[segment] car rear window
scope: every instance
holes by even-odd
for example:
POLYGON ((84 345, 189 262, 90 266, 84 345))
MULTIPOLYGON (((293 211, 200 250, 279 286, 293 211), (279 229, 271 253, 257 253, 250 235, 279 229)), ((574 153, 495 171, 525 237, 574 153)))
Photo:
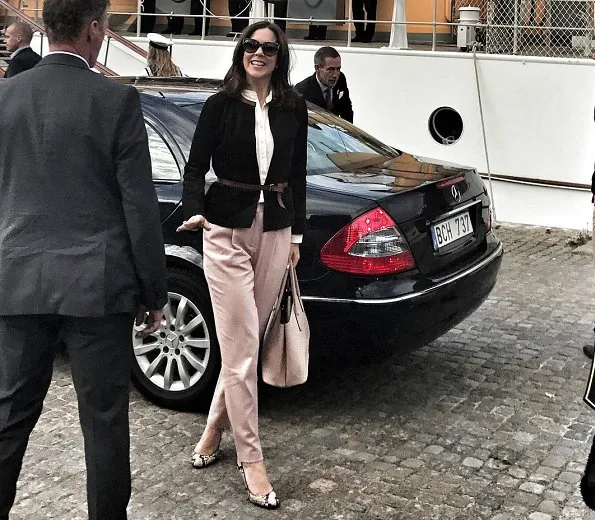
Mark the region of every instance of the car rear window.
MULTIPOLYGON (((376 166, 380 169, 382 164, 399 156, 399 151, 382 143, 365 132, 331 114, 314 110, 309 112, 309 121, 307 155, 307 163, 308 175, 325 174, 344 171, 357 171, 364 168, 370 173, 370 168, 376 166)), ((170 100, 190 115, 195 125, 205 102, 178 98, 170 100)))

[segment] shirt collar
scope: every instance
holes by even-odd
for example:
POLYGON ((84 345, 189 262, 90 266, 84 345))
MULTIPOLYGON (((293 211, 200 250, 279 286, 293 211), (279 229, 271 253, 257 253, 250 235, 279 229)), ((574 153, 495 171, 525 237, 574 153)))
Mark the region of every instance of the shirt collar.
POLYGON ((31 46, 26 46, 17 49, 11 54, 10 58, 13 59, 17 54, 26 49, 29 49, 30 47, 31 46))
MULTIPOLYGON (((243 90, 241 95, 247 100, 255 103, 259 103, 258 97, 255 91, 249 90, 250 89, 247 89, 243 90)), ((265 100, 265 105, 266 105, 272 101, 272 90, 270 90, 265 100)))
POLYGON ((317 75, 315 77, 323 93, 328 89, 330 89, 330 87, 326 85, 323 84, 319 79, 317 75))
POLYGON ((89 64, 86 59, 81 56, 81 55, 65 51, 51 51, 46 54, 46 56, 57 54, 63 54, 73 56, 78 58, 84 62, 86 64, 87 68, 90 68, 89 64))

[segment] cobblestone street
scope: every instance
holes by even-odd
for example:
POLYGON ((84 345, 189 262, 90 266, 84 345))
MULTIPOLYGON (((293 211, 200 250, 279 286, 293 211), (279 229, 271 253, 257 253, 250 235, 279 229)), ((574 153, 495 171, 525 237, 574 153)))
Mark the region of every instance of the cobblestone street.
MULTIPOLYGON (((202 471, 192 469, 189 458, 207 416, 160 409, 133 391, 131 397, 133 493, 129 511, 131 520, 250 519, 258 518, 323 520, 420 519, 595 519, 582 502, 578 487, 595 427, 595 413, 582 402, 589 364, 582 352, 582 345, 593 341, 594 307, 593 261, 589 255, 574 254, 566 242, 574 233, 564 231, 502 226, 496 232, 506 247, 498 284, 483 306, 454 330, 418 351, 404 355, 366 356, 366 345, 354 345, 333 363, 317 363, 306 386, 283 390, 263 388, 261 392, 261 434, 271 478, 282 501, 282 509, 268 513, 249 504, 235 463, 231 437, 226 433, 223 444, 226 456, 221 463, 202 471)), ((67 363, 59 358, 42 418, 31 438, 11 520, 86 519, 85 472, 76 403, 67 363)), ((322 348, 329 339, 317 338, 312 348, 322 348)))

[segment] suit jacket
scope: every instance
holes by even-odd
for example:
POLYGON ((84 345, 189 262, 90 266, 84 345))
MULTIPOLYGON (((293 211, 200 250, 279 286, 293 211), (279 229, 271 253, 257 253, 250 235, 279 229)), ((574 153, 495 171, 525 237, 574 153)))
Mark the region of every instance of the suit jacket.
MULTIPOLYGON (((247 100, 231 97, 223 91, 208 98, 200 115, 184 175, 183 206, 186 217, 202 213, 209 222, 228 228, 249 228, 254 220, 260 192, 229 187, 218 183, 212 183, 205 197, 205 177, 212 162, 213 170, 218 177, 239 182, 261 185, 256 152, 255 121, 255 105, 247 100)), ((306 150, 308 119, 305 100, 300 96, 295 107, 269 106, 269 122, 274 141, 274 150, 265 184, 288 182, 289 186, 281 196, 284 208, 279 204, 276 192, 264 192, 264 208, 263 223, 264 231, 281 229, 292 225, 292 234, 302 234, 305 226, 306 191, 306 150)))
POLYGON ((164 249, 157 198, 152 181, 148 141, 137 90, 92 72, 79 57, 65 54, 47 55, 32 71, 0 83, 0 250, 0 315, 43 314, 96 317, 133 311, 139 302, 152 309, 161 308, 167 301, 164 249))
POLYGON ((20 51, 12 58, 6 71, 5 77, 9 78, 34 67, 43 58, 29 47, 20 51))
MULTIPOLYGON (((336 85, 333 90, 333 106, 331 112, 352 123, 353 121, 353 114, 352 103, 350 98, 345 75, 341 72, 336 85)), ((326 105, 321 88, 315 74, 298 83, 295 87, 299 92, 303 94, 306 100, 319 106, 326 109, 326 105)))

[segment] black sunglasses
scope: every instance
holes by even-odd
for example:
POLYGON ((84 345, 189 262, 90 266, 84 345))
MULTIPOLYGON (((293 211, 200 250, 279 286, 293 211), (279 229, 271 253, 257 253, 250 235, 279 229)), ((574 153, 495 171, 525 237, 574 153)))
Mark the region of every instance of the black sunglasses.
POLYGON ((279 43, 270 41, 262 43, 256 40, 251 38, 243 39, 242 46, 244 51, 249 54, 253 54, 261 47, 264 55, 270 57, 277 55, 280 47, 279 43))

